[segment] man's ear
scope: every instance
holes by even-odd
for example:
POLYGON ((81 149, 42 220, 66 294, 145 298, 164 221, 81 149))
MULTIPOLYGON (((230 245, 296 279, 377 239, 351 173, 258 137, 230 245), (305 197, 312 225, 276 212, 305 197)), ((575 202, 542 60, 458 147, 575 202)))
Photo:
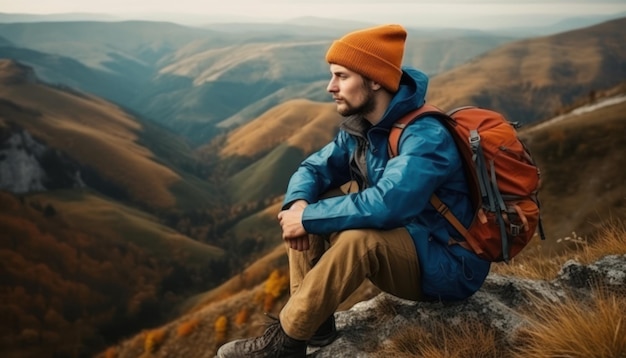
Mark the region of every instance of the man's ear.
POLYGON ((380 83, 373 81, 370 80, 370 81, 369 85, 372 90, 376 91, 381 89, 382 87, 382 85, 380 83))

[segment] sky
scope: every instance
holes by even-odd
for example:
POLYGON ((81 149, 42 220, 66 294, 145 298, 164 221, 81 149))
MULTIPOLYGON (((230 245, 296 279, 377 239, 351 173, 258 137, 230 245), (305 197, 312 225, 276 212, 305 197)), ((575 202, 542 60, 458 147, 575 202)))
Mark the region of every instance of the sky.
POLYGON ((124 16, 139 17, 143 14, 167 14, 187 15, 198 22, 203 18, 210 22, 218 20, 231 21, 236 18, 253 21, 280 21, 305 16, 373 22, 394 22, 414 26, 446 25, 452 27, 471 27, 486 28, 505 25, 522 26, 547 25, 566 18, 594 15, 614 15, 626 13, 626 0, 524 0, 520 1, 490 0, 475 1, 471 0, 443 0, 439 1, 401 0, 251 0, 119 0, 94 1, 85 0, 0 0, 0 12, 5 13, 55 14, 62 13, 98 13, 124 16), (488 17, 499 14, 498 18, 488 17))

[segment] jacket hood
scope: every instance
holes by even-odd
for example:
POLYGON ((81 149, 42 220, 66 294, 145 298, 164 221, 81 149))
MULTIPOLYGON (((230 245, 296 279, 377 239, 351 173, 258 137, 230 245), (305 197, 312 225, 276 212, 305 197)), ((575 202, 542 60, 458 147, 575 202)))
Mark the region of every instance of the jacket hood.
POLYGON ((425 102, 429 79, 427 75, 418 69, 403 66, 399 89, 396 93, 381 120, 376 126, 384 128, 390 128, 394 122, 407 113, 422 106, 425 102))

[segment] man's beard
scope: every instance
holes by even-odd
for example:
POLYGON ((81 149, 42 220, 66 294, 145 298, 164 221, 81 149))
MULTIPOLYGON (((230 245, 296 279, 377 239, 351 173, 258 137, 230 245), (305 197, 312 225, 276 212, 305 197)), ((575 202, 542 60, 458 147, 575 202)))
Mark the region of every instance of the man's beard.
POLYGON ((364 117, 370 113, 374 110, 375 106, 374 95, 373 97, 374 91, 368 88, 367 94, 363 102, 359 106, 355 107, 351 106, 349 103, 344 100, 345 107, 342 110, 338 105, 337 109, 338 113, 344 117, 348 117, 354 115, 359 115, 364 117))

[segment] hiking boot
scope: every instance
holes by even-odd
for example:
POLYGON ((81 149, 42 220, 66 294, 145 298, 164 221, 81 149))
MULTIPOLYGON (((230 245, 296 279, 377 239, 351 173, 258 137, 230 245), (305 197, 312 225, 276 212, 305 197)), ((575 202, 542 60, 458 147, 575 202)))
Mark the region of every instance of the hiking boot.
POLYGON ((216 356, 218 358, 238 358, 242 357, 257 358, 302 358, 306 357, 306 350, 307 346, 306 341, 298 340, 289 337, 284 331, 278 320, 270 324, 263 335, 257 338, 241 339, 227 343, 220 347, 216 356))
POLYGON ((336 338, 338 334, 336 328, 335 319, 333 314, 325 321, 322 324, 317 330, 311 339, 307 343, 311 346, 318 347, 322 347, 327 345, 333 342, 336 338))

